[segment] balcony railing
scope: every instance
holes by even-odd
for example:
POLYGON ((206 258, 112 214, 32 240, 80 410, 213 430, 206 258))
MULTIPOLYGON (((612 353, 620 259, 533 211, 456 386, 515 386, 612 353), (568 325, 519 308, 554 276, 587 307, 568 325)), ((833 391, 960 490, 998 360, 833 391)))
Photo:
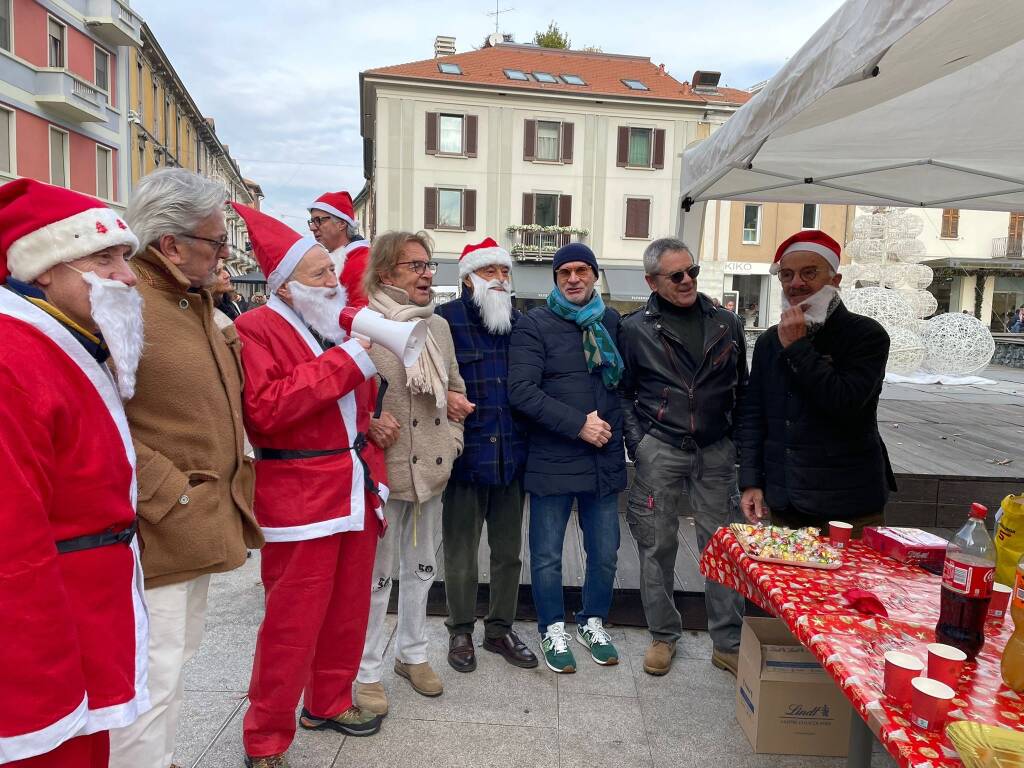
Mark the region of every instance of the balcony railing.
POLYGON ((992 258, 1002 258, 1007 257, 1014 258, 1018 258, 1022 257, 1022 242, 1024 238, 1020 237, 1001 237, 992 239, 992 258))
POLYGON ((142 19, 120 0, 88 0, 88 10, 85 20, 88 27, 101 39, 114 46, 141 46, 141 37, 142 19))
POLYGON ((35 98, 40 105, 70 120, 77 122, 106 122, 108 117, 106 94, 63 69, 42 69, 36 73, 35 98))
POLYGON ((510 253, 519 261, 550 261, 554 253, 563 246, 572 242, 581 242, 589 235, 589 231, 585 229, 570 227, 531 225, 511 225, 506 230, 511 240, 510 253))

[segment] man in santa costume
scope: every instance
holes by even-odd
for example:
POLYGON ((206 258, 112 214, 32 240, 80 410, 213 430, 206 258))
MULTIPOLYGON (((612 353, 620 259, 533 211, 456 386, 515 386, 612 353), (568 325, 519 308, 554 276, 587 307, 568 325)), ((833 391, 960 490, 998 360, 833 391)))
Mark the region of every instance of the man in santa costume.
POLYGON ((29 179, 19 179, 0 188, 0 458, 5 468, 0 499, 0 613, 6 618, 0 640, 0 764, 28 768, 106 768, 109 760, 109 729, 127 726, 150 707, 147 685, 147 624, 135 521, 135 456, 121 399, 131 398, 143 339, 141 302, 127 261, 138 247, 138 240, 116 213, 94 198, 29 179), (111 356, 118 367, 116 380, 105 364, 111 356))
POLYGON ((347 291, 350 306, 365 307, 368 301, 362 284, 369 260, 369 242, 360 235, 355 217, 352 197, 345 191, 322 194, 309 208, 310 218, 308 224, 316 239, 329 250, 339 282, 347 291))
POLYGON ((338 318, 346 303, 346 290, 338 284, 327 249, 310 237, 302 237, 277 220, 243 205, 232 204, 247 225, 257 259, 267 278, 270 301, 236 319, 245 376, 244 417, 257 462, 254 510, 266 540, 261 563, 266 613, 259 632, 243 730, 247 767, 280 768, 295 732, 295 708, 304 691, 301 725, 309 729, 332 729, 355 737, 378 732, 381 718, 353 706, 351 695, 365 636, 370 597, 370 582, 382 517, 384 466, 382 453, 364 439, 376 400, 375 365, 367 353, 369 342, 346 338, 338 318))
POLYGON ((747 395, 740 408, 737 435, 742 512, 751 523, 763 522, 769 515, 773 523, 790 527, 821 526, 832 520, 849 521, 858 535, 865 525, 882 525, 884 508, 895 481, 877 425, 877 407, 884 377, 890 341, 885 329, 873 319, 847 311, 839 295, 840 246, 831 236, 819 230, 804 230, 788 238, 778 247, 771 270, 781 283, 786 305, 779 324, 768 329, 755 343, 747 395))

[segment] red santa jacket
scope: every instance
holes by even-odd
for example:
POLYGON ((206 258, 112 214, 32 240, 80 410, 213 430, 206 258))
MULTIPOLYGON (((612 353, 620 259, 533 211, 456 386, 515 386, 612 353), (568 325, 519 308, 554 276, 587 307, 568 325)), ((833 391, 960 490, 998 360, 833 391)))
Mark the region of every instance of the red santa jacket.
MULTIPOLYGON (((323 450, 353 447, 359 433, 367 433, 376 398, 376 367, 362 346, 353 339, 324 352, 294 311, 278 297, 273 295, 267 305, 244 314, 236 320, 236 329, 242 341, 242 361, 245 375, 244 416, 250 442, 258 449, 323 450)), ((369 442, 361 452, 382 497, 366 492, 363 466, 353 450, 312 458, 290 459, 260 459, 257 452, 254 510, 267 542, 293 541, 316 538, 363 528, 366 511, 373 510, 383 519, 380 507, 387 494, 385 464, 381 450, 369 442)))
POLYGON ((368 305, 368 300, 363 287, 363 279, 369 263, 369 255, 370 251, 369 242, 365 240, 357 240, 351 242, 346 246, 337 249, 330 254, 335 267, 339 281, 344 287, 347 293, 347 302, 349 306, 358 307, 364 307, 368 305))
POLYGON ((109 374, 59 321, 17 294, 0 287, 0 462, 3 466, 0 501, 0 644, 0 764, 47 753, 74 737, 128 725, 150 707, 147 685, 147 617, 143 600, 143 579, 136 541, 59 554, 55 542, 129 528, 135 520, 135 457, 121 401, 109 374))

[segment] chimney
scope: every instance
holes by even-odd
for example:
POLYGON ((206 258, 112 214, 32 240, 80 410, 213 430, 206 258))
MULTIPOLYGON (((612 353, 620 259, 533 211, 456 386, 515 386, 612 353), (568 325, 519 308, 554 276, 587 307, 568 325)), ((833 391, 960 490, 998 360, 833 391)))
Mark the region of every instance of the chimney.
POLYGON ((455 37, 439 35, 435 37, 434 48, 434 54, 435 58, 454 54, 456 52, 455 45, 455 37))
POLYGON ((703 71, 699 70, 694 73, 692 81, 693 90, 698 93, 706 93, 713 94, 718 93, 718 87, 721 76, 721 73, 716 71, 703 71))

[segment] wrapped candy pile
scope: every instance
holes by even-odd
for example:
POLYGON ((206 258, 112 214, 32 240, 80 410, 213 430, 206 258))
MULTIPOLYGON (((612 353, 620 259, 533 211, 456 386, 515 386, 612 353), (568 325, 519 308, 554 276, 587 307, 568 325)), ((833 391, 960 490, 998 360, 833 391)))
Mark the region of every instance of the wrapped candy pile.
POLYGON ((796 529, 767 525, 733 524, 731 527, 747 554, 757 559, 790 563, 797 565, 811 565, 819 567, 836 567, 843 561, 840 553, 819 538, 820 533, 819 529, 810 527, 796 529))

